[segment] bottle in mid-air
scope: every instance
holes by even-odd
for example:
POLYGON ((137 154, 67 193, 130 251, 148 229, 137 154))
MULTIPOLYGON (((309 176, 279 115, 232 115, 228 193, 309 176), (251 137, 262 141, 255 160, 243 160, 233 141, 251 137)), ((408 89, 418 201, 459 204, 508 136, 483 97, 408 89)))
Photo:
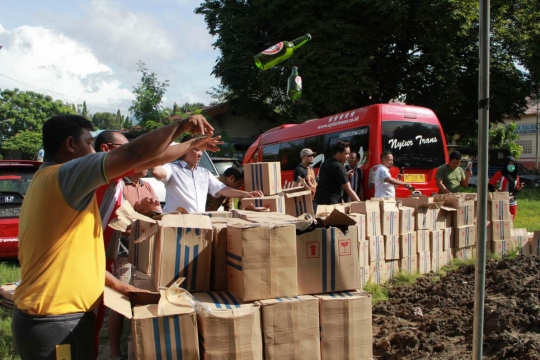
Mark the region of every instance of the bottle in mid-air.
POLYGON ((298 71, 297 67, 293 67, 292 72, 289 78, 288 79, 287 89, 287 93, 290 99, 294 101, 298 100, 302 95, 302 80, 300 76, 298 75, 298 71))
POLYGON ((303 45, 311 39, 311 35, 307 34, 303 36, 298 38, 291 41, 284 41, 280 42, 256 55, 254 58, 256 66, 263 71, 268 69, 285 60, 291 56, 294 52, 297 49, 303 45))

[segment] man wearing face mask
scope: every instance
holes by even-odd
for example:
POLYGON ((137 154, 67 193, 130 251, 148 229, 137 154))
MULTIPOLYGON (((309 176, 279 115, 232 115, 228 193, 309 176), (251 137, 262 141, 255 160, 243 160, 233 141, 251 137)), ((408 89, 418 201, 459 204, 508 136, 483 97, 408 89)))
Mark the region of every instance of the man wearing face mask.
POLYGON ((515 158, 511 156, 505 158, 503 169, 496 172, 489 181, 488 187, 491 192, 499 191, 504 192, 509 192, 510 198, 510 205, 509 203, 510 212, 515 220, 517 212, 517 202, 516 198, 517 192, 523 190, 524 184, 521 184, 520 178, 518 174, 517 162, 515 158))

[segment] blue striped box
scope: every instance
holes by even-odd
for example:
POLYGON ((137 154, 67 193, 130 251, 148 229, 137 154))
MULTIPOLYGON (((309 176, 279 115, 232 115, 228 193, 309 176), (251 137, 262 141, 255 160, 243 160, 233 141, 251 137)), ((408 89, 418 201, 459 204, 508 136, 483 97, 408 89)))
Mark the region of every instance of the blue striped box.
POLYGON ((360 284, 360 288, 362 289, 366 286, 369 281, 370 277, 370 268, 369 263, 364 266, 359 268, 360 284))
MULTIPOLYGON (((460 248, 465 248, 476 244, 476 225, 470 226, 462 226, 456 228, 455 241, 455 246, 453 247, 460 248)), ((507 235, 510 236, 510 234, 507 235)))
MULTIPOLYGON (((455 228, 451 227, 450 228, 446 228, 442 229, 443 233, 443 251, 445 251, 453 247, 454 242, 455 228)), ((489 237, 488 240, 490 240, 489 237)))
POLYGON ((399 235, 400 258, 412 257, 416 257, 417 251, 417 232, 411 232, 410 233, 399 235))
POLYGON ((206 316, 198 316, 199 348, 200 346, 201 359, 263 359, 263 344, 261 326, 260 306, 256 303, 243 303, 227 291, 218 291, 216 292, 205 292, 193 294, 197 301, 211 310, 210 314, 206 316))
POLYGON ((511 240, 511 221, 507 220, 503 220, 499 221, 491 221, 489 225, 487 226, 491 226, 491 230, 492 240, 511 240))
POLYGON ((400 229, 399 233, 402 234, 410 233, 414 231, 415 231, 415 221, 414 208, 405 206, 401 206, 399 207, 400 217, 399 221, 400 225, 400 229))
POLYGON ((371 295, 365 292, 357 291, 344 292, 316 295, 319 300, 321 341, 321 359, 373 359, 373 351, 372 316, 371 295))
POLYGON ((379 285, 385 283, 388 279, 387 275, 385 271, 386 271, 385 261, 383 260, 379 260, 381 261, 375 261, 370 263, 370 275, 368 283, 377 284, 379 285))
POLYGON ((380 208, 379 201, 366 201, 364 202, 355 202, 351 203, 350 210, 351 213, 358 213, 366 215, 366 237, 373 236, 382 235, 381 225, 381 221, 380 208))
MULTIPOLYGON (((471 246, 469 247, 460 249, 456 248, 454 253, 454 257, 461 260, 466 261, 474 259, 476 254, 475 251, 475 246, 471 246)), ((507 241, 504 245, 503 247, 506 252, 507 247, 505 246, 510 244, 510 241, 507 241)), ((497 245, 495 241, 494 240, 493 244, 494 248, 497 245)), ((493 252, 496 253, 496 251, 493 252)))
POLYGON ((359 240, 358 245, 359 243, 359 267, 362 267, 369 266, 369 241, 365 240, 359 240))
POLYGON ((429 253, 430 249, 429 244, 430 239, 429 230, 417 230, 416 234, 417 244, 416 248, 418 253, 428 251, 429 253))
POLYGON ((190 291, 210 291, 210 276, 213 230, 209 216, 197 215, 165 214, 159 221, 160 227, 158 240, 156 244, 154 279, 156 288, 167 286, 173 281, 181 277, 187 278, 181 286, 190 291))
POLYGON ((438 230, 436 231, 431 231, 430 234, 430 250, 433 254, 442 252, 443 250, 443 232, 442 230, 438 230))
POLYGON ((358 270, 359 266, 359 255, 356 225, 350 225, 346 234, 336 227, 318 228, 310 232, 296 236, 296 242, 298 278, 298 289, 300 294, 314 294, 349 290, 359 288, 358 270))
POLYGON ((176 306, 163 299, 160 300, 160 293, 131 293, 132 301, 138 305, 132 308, 129 298, 111 289, 106 287, 104 294, 104 302, 106 306, 125 316, 131 321, 132 349, 135 359, 160 359, 164 360, 199 359, 199 348, 197 330, 197 320, 195 310, 190 306, 176 306))
POLYGON ((137 220, 131 224, 131 231, 129 244, 128 261, 139 270, 147 274, 151 274, 153 271, 155 248, 155 240, 156 236, 154 235, 147 239, 137 244, 135 242, 142 234, 154 231, 157 226, 155 222, 149 222, 141 220, 137 220))
POLYGON ((279 162, 264 162, 260 163, 249 163, 244 165, 244 181, 246 191, 253 191, 260 190, 265 196, 274 195, 280 193, 282 189, 281 184, 281 170, 279 162))
POLYGON ((530 250, 530 246, 528 233, 527 229, 523 228, 516 228, 511 230, 512 242, 514 243, 518 250, 519 255, 530 255, 531 251, 530 250))
POLYGON ((385 256, 385 251, 384 236, 380 235, 376 236, 368 236, 369 246, 369 261, 372 262, 382 260, 384 260, 385 256))
POLYGON ((431 270, 431 255, 429 251, 425 251, 423 252, 419 252, 418 255, 418 262, 417 260, 419 272, 421 274, 425 274, 430 272, 431 270))
POLYGON ((475 212, 475 208, 474 201, 470 200, 464 200, 466 201, 459 200, 455 200, 457 201, 455 205, 456 211, 454 215, 454 226, 457 227, 463 226, 474 225, 476 216, 475 212))
POLYGON ((319 311, 319 300, 313 296, 307 295, 301 295, 296 297, 285 297, 262 300, 258 302, 261 306, 263 339, 264 343, 264 360, 297 359, 307 359, 320 360, 320 334, 319 311))
POLYGON ((398 235, 400 230, 399 222, 400 218, 400 214, 398 208, 393 205, 391 209, 386 203, 382 215, 382 235, 398 235))
POLYGON ((296 236, 296 227, 292 224, 254 224, 242 225, 233 224, 227 227, 227 289, 238 298, 245 302, 255 300, 298 295, 296 236))
POLYGON ((285 210, 287 214, 296 217, 300 216, 306 213, 314 215, 313 204, 310 190, 305 190, 307 191, 302 191, 290 193, 284 192, 283 195, 285 199, 285 210))
POLYGON ((398 260, 400 257, 400 250, 399 235, 384 235, 384 243, 385 255, 384 259, 387 260, 398 260))
POLYGON ((400 270, 408 274, 414 274, 418 273, 419 268, 418 267, 418 258, 417 254, 413 254, 415 255, 409 257, 405 257, 400 260, 400 270))
POLYGON ((535 231, 531 240, 531 254, 538 256, 540 256, 540 231, 535 231))

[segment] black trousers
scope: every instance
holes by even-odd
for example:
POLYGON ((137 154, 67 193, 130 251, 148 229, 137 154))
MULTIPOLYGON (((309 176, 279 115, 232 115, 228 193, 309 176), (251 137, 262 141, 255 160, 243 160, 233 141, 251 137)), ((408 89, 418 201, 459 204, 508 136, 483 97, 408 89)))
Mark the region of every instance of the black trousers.
MULTIPOLYGON (((94 347, 94 340, 96 321, 94 312, 78 313, 63 315, 44 316, 30 315, 16 308, 13 314, 12 329, 15 346, 16 351, 20 354, 22 360, 57 360, 57 345, 65 345, 60 347, 63 351, 71 354, 71 360, 95 360, 94 347)), ((69 360, 67 356, 62 359, 69 360)))

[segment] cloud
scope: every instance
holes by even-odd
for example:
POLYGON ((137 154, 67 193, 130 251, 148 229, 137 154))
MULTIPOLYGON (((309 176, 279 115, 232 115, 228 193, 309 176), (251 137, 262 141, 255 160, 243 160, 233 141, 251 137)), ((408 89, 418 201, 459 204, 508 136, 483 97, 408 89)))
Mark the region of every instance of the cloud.
POLYGON ((130 90, 122 88, 120 81, 115 78, 113 70, 108 66, 99 61, 90 50, 68 37, 43 27, 22 26, 10 31, 0 30, 0 42, 3 46, 0 55, 0 73, 4 75, 0 77, 0 88, 15 88, 46 93, 54 98, 73 103, 80 103, 84 100, 101 108, 93 112, 112 110, 121 105, 127 109, 126 105, 134 98, 130 90))

